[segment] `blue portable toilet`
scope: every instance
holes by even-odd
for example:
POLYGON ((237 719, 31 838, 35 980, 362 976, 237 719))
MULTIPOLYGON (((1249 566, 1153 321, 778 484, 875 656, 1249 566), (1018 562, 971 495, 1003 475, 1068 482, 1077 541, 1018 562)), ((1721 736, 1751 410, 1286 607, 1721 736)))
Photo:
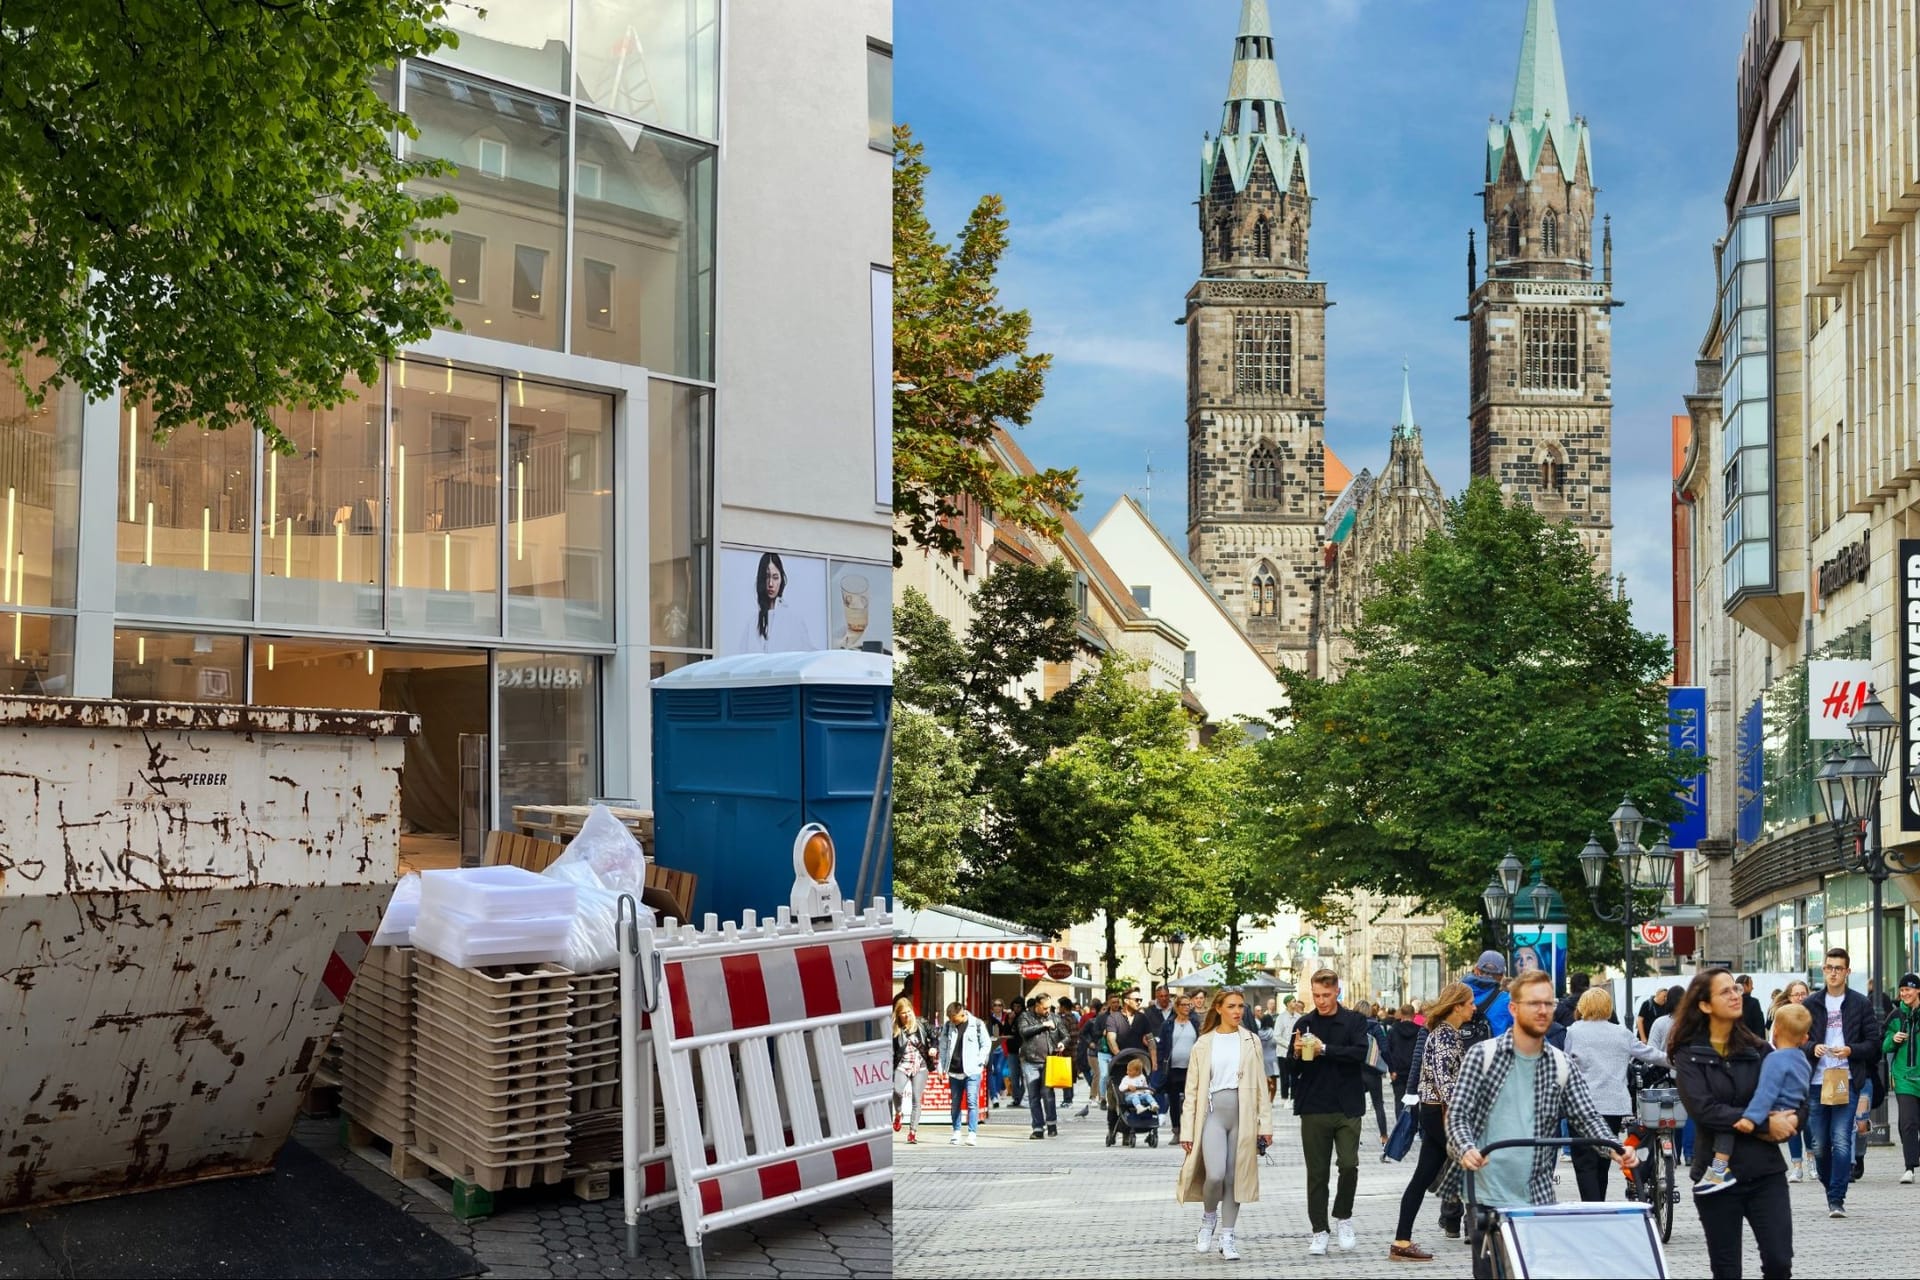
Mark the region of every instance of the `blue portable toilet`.
MULTIPOLYGON (((892 657, 860 651, 828 650, 731 657, 695 663, 652 681, 655 852, 662 865, 698 876, 693 911, 696 923, 708 912, 735 921, 749 908, 767 916, 788 903, 793 881, 793 843, 801 827, 815 821, 826 827, 836 847, 835 877, 844 897, 854 897, 891 706, 892 657)), ((891 823, 878 839, 880 892, 891 896, 891 823)))

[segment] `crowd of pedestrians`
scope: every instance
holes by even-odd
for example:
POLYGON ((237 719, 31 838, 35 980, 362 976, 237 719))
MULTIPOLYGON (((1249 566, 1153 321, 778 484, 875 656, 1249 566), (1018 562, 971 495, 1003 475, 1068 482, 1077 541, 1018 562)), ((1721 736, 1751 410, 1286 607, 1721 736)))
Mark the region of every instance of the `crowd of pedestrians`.
POLYGON ((927 1081, 941 1074, 950 1082, 952 1143, 975 1143, 981 1097, 1027 1110, 1032 1141, 1058 1136, 1060 1115, 1085 1083, 1084 1117, 1095 1108, 1125 1108, 1168 1128, 1182 1155, 1175 1197, 1202 1207, 1196 1249, 1235 1260, 1239 1207, 1259 1200, 1259 1161, 1275 1135, 1274 1110, 1290 1104, 1304 1163, 1310 1255, 1359 1247, 1354 1215, 1363 1132, 1376 1132, 1384 1159, 1414 1155, 1387 1256, 1399 1262, 1431 1261, 1415 1230, 1431 1197, 1444 1237, 1470 1238, 1461 1191, 1471 1170, 1480 1207, 1553 1203, 1561 1153, 1568 1153, 1579 1200, 1607 1199, 1610 1161, 1631 1174, 1635 1155, 1613 1146, 1634 1117, 1633 1085, 1676 1087, 1688 1121, 1677 1144, 1716 1277, 1738 1276, 1743 1238, 1751 1231, 1767 1277, 1790 1276, 1794 1214, 1787 1187, 1809 1177, 1821 1185, 1830 1217, 1845 1217, 1848 1186, 1862 1176, 1868 1107, 1884 1095, 1897 1115, 1903 1184, 1920 1168, 1920 973, 1901 977, 1897 1000, 1878 1003, 1852 988, 1849 954, 1834 947, 1823 960, 1821 990, 1792 981, 1763 1006, 1749 977, 1714 968, 1654 991, 1638 1008, 1616 1008, 1611 992, 1577 973, 1557 1000, 1551 975, 1533 968, 1508 978, 1504 957, 1490 951, 1422 1008, 1342 1005, 1338 973, 1323 969, 1309 979, 1308 999, 1253 1004, 1239 987, 1196 994, 1129 988, 1080 1010, 1068 998, 999 1002, 982 1018, 955 1002, 935 1028, 902 997, 893 1014, 897 1128, 916 1144, 927 1081), (1534 1139, 1537 1145, 1482 1154, 1485 1146, 1506 1138, 1534 1139), (1385 1099, 1410 1134, 1389 1135, 1385 1099))

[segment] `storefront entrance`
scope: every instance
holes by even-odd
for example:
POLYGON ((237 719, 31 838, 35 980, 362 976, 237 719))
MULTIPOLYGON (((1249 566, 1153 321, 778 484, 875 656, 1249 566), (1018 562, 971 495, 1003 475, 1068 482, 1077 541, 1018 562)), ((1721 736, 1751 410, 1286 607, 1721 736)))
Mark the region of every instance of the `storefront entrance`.
POLYGON ((254 699, 261 704, 405 712, 420 716, 420 733, 407 741, 401 791, 402 858, 411 868, 456 866, 459 862, 461 741, 469 737, 485 738, 489 732, 488 662, 486 652, 409 649, 259 638, 253 644, 254 699))

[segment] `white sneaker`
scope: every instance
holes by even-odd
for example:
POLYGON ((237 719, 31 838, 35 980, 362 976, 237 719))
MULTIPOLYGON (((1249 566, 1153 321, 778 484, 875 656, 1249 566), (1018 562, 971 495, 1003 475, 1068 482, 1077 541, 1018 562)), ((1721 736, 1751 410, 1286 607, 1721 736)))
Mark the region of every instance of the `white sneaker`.
POLYGON ((1334 1225, 1336 1236, 1336 1242, 1341 1250, 1352 1250, 1356 1245, 1355 1233, 1350 1219, 1345 1220, 1335 1220, 1334 1225))
POLYGON ((1309 1247, 1309 1255, 1322 1256, 1328 1253, 1329 1235, 1326 1231, 1313 1234, 1309 1247))
POLYGON ((1914 1169, 1906 1169, 1900 1177, 1899 1182, 1904 1185, 1911 1185, 1914 1181, 1914 1169))
POLYGON ((966 1133, 964 1141, 966 1146, 977 1146, 976 1136, 974 1132, 970 1131, 966 1133))
POLYGON ((960 1145, 962 1140, 960 1132, 956 1130, 951 1137, 949 1141, 949 1145, 960 1145))
POLYGON ((1208 1253, 1213 1240, 1217 1219, 1217 1214, 1203 1214, 1201 1225, 1197 1236, 1195 1249, 1197 1253, 1204 1254, 1208 1253))
POLYGON ((1233 1231, 1229 1229, 1220 1233, 1220 1248, 1221 1256, 1226 1260, 1239 1260, 1241 1256, 1236 1250, 1233 1231))
POLYGON ((1796 1160, 1792 1162, 1792 1166, 1787 1179, 1789 1183, 1801 1183, 1804 1179, 1804 1174, 1802 1161, 1796 1160))

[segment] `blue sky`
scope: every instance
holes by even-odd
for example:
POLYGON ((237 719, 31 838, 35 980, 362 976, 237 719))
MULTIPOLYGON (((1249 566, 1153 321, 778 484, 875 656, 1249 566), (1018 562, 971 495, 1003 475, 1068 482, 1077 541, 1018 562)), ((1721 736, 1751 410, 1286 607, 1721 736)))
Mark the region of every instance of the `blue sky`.
MULTIPOLYGON (((949 240, 982 193, 1006 198, 1013 242, 1001 270, 1002 299, 1033 314, 1036 348, 1055 354, 1046 395, 1020 442, 1040 466, 1078 466, 1085 495, 1080 514, 1090 527, 1124 491, 1143 498, 1152 454, 1152 516, 1177 546, 1186 546, 1183 298, 1200 269, 1195 213, 1202 132, 1218 129, 1241 0, 900 1, 895 10, 896 115, 928 146, 930 217, 949 240)), ((1466 417, 1465 245, 1468 228, 1477 229, 1487 119, 1509 109, 1526 0, 1269 0, 1289 120, 1309 141, 1315 204, 1311 249, 1314 276, 1329 283, 1327 441, 1354 472, 1383 460, 1407 358, 1429 466, 1449 493, 1468 481, 1466 417)), ((1561 0, 1559 19, 1572 107, 1592 129, 1598 213, 1611 213, 1615 245, 1614 440, 1616 571, 1626 573, 1638 625, 1665 633, 1670 622, 1670 416, 1680 412, 1714 302, 1712 245, 1724 229, 1723 195, 1733 163, 1735 70, 1750 5, 1738 0, 1561 0)))

